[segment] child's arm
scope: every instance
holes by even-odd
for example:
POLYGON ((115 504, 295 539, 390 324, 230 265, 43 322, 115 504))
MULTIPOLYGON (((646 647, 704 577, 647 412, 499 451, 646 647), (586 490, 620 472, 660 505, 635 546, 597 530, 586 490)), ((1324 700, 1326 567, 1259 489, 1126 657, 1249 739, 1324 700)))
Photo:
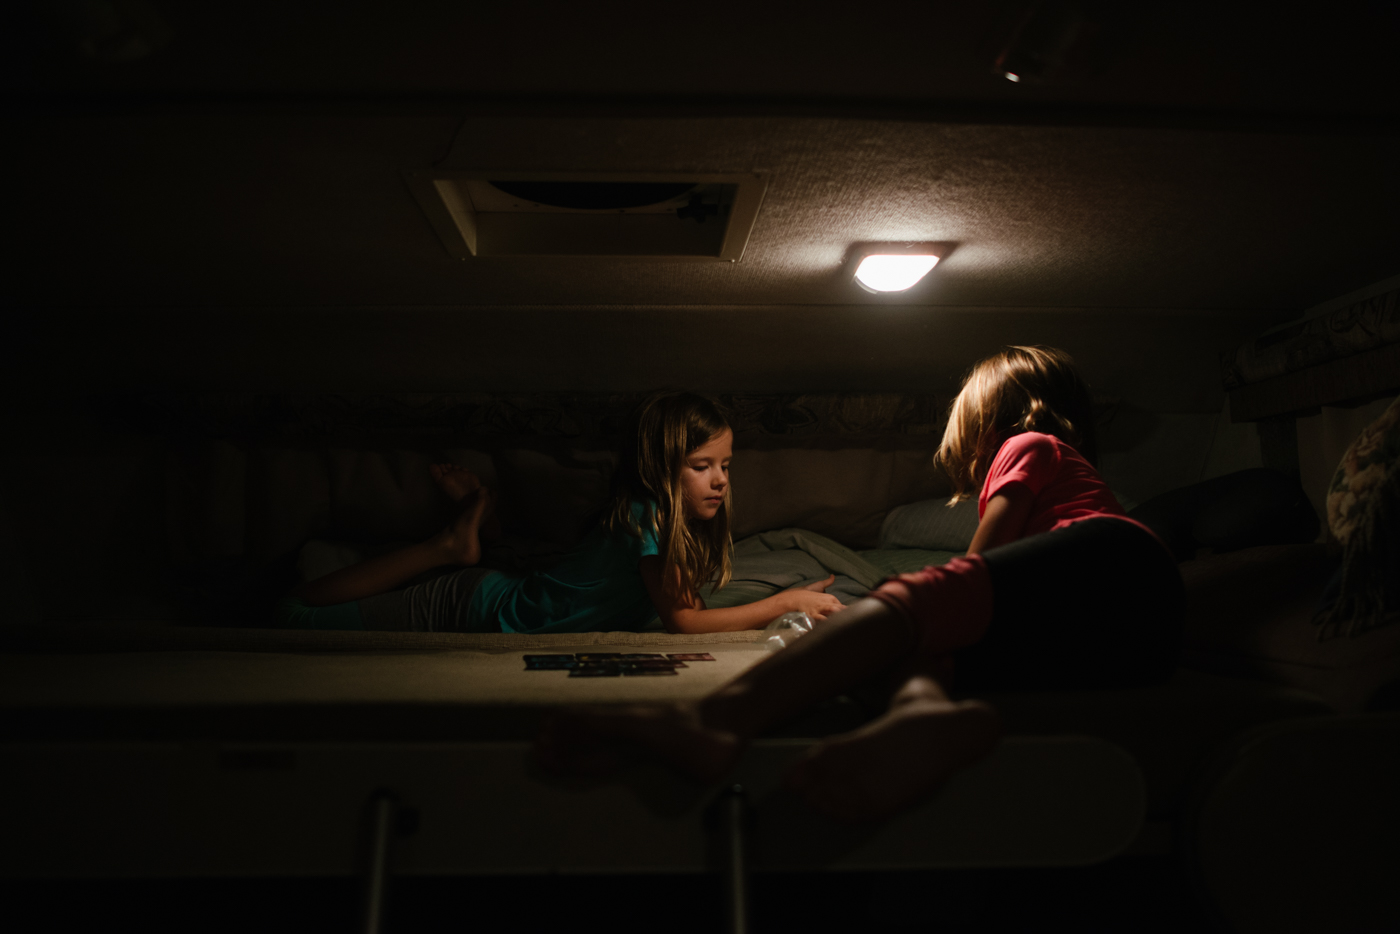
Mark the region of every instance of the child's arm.
POLYGON ((1023 537, 1035 495, 1028 488, 1020 483, 1006 483, 988 502, 968 550, 967 555, 980 554, 988 549, 1011 543, 1023 537))
POLYGON ((844 608, 839 599, 823 591, 834 581, 834 576, 798 589, 784 591, 754 603, 726 608, 706 609, 697 594, 674 597, 666 593, 662 583, 663 563, 659 556, 652 555, 641 558, 639 569, 650 596, 667 631, 673 633, 703 633, 748 630, 761 627, 787 612, 803 611, 815 619, 821 619, 844 608))

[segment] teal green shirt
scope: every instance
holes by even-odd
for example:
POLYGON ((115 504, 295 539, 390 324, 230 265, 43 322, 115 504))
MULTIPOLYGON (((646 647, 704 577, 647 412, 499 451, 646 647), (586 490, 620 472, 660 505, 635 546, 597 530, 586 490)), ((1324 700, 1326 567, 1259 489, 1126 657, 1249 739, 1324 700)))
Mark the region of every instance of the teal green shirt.
POLYGON ((510 633, 566 633, 596 631, 639 631, 657 614, 638 570, 641 557, 660 554, 655 532, 651 528, 648 504, 633 502, 632 514, 642 531, 640 539, 624 531, 610 531, 600 522, 575 550, 551 568, 521 577, 494 573, 483 579, 471 597, 470 614, 474 631, 498 631, 510 633))

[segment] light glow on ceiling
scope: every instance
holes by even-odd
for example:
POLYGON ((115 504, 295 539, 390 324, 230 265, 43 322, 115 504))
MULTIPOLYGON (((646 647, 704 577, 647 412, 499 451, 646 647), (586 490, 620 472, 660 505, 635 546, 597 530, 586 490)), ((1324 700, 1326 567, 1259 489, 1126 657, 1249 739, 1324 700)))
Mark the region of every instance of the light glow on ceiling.
POLYGON ((927 254, 871 254, 862 259, 855 273, 856 282, 868 291, 882 293, 905 291, 915 285, 937 264, 939 257, 927 254))

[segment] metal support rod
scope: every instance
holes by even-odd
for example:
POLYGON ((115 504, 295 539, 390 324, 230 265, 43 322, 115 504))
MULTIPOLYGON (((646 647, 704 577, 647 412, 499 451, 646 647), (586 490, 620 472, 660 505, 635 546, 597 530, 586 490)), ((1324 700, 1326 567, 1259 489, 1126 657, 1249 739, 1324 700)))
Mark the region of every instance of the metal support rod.
POLYGON ((369 806, 370 849, 365 881, 364 934, 382 934, 387 894, 389 844, 394 831, 397 803, 393 796, 385 791, 378 791, 371 799, 369 806))
POLYGON ((746 832, 747 810, 743 786, 735 785, 725 791, 720 800, 720 815, 725 838, 727 883, 729 918, 728 930, 733 934, 748 934, 748 905, 746 851, 746 832))

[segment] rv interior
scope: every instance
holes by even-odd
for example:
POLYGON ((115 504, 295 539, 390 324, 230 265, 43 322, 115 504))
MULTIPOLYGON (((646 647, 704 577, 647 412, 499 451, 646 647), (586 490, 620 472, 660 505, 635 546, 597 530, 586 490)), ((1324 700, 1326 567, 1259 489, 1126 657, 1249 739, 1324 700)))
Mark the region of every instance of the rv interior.
MULTIPOLYGON (((407 3, 363 4, 54 0, 10 9, 4 57, 7 275, 0 363, 7 403, 0 464, 0 697, 4 907, 7 930, 552 930, 576 922, 679 931, 1368 931, 1400 928, 1393 890, 1400 863, 1400 627, 1393 602, 1378 623, 1314 624, 1328 581, 1363 564, 1330 518, 1359 437, 1389 423, 1400 386, 1400 13, 1394 3, 1354 2, 1311 9, 1206 3, 1034 0, 720 5, 407 3), (832 594, 850 604, 886 576, 944 562, 968 549, 977 513, 944 505, 951 487, 931 461, 964 374, 1003 346, 1039 344, 1069 351, 1094 391, 1101 473, 1126 510, 1158 530, 1177 558, 1189 599, 1180 667, 1165 685, 987 696, 1006 726, 998 751, 909 812, 880 825, 843 826, 804 810, 779 784, 794 755, 875 715, 860 698, 838 697, 758 742, 722 785, 701 786, 640 760, 613 782, 569 784, 540 773, 530 743, 559 706, 698 699, 782 647, 772 632, 537 635, 275 629, 273 607, 296 583, 442 527, 450 512, 428 465, 449 460, 477 472, 496 495, 506 536, 488 559, 520 569, 568 552, 607 491, 624 417, 649 391, 684 388, 718 399, 732 423, 735 577, 709 604, 736 605, 836 573, 832 594), (575 678, 520 669, 522 653, 709 653, 670 678, 575 678), (901 291, 871 291, 854 277, 862 259, 880 254, 937 256, 928 275, 901 291)), ((1396 542, 1394 502, 1375 527, 1396 542)))

